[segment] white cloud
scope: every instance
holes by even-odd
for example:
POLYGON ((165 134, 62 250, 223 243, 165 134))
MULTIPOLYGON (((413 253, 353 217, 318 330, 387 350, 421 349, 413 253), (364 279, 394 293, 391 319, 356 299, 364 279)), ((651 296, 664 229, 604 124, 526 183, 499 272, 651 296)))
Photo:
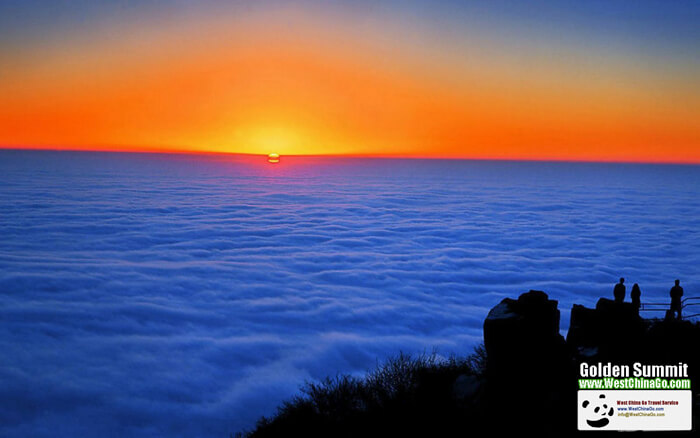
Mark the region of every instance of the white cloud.
POLYGON ((344 160, 325 166, 316 165, 268 168, 232 158, 3 151, 0 161, 0 302, 0 430, 1 436, 222 436, 248 426, 296 392, 302 381, 342 372, 361 373, 398 350, 466 354, 481 339, 483 318, 504 296, 515 297, 531 288, 544 290, 560 302, 564 330, 572 303, 593 305, 600 295, 612 296, 612 286, 620 275, 641 285, 643 300, 664 301, 674 278, 681 278, 688 293, 700 287, 700 173, 697 167, 617 165, 403 161, 399 167, 391 160, 344 160))

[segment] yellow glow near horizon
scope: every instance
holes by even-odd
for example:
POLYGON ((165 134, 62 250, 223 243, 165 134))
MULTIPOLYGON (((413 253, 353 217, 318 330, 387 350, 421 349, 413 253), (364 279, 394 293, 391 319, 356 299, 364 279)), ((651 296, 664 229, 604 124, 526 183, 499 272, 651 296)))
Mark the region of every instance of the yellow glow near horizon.
POLYGON ((478 34, 481 29, 457 40, 439 34, 433 39, 415 34, 406 23, 352 21, 352 16, 281 11, 247 15, 206 17, 190 22, 128 28, 104 29, 93 39, 67 42, 12 56, 0 52, 3 77, 0 86, 0 146, 244 153, 266 155, 272 151, 285 155, 368 155, 479 158, 700 162, 700 95, 694 67, 666 65, 646 68, 640 60, 577 51, 555 46, 514 46, 478 34))
POLYGON ((311 148, 305 147, 305 137, 298 128, 271 123, 267 125, 262 124, 248 128, 239 128, 235 129, 232 141, 223 147, 229 152, 238 152, 267 155, 271 151, 277 151, 280 155, 309 154, 311 148))

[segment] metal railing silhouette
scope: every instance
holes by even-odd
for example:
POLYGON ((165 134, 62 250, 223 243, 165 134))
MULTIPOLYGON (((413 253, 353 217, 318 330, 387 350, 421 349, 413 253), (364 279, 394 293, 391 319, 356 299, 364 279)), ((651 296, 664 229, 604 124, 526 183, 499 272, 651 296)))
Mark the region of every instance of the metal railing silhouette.
MULTIPOLYGON (((692 311, 700 310, 700 297, 689 297, 681 301, 683 310, 687 307, 692 307, 692 311)), ((688 315, 683 315, 683 319, 687 318, 691 318, 700 316, 700 312, 698 312, 688 315)))
MULTIPOLYGON (((681 300, 682 315, 682 319, 688 319, 700 316, 700 312, 690 314, 686 314, 686 309, 689 308, 693 311, 700 310, 700 297, 689 297, 681 300)), ((656 312, 665 312, 670 309, 670 302, 663 303, 641 303, 639 311, 656 312)))

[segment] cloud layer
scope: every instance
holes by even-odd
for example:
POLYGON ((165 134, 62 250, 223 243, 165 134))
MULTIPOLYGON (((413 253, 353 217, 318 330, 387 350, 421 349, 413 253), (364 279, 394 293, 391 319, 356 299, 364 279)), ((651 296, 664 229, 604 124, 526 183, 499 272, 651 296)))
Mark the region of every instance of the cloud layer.
POLYGON ((620 275, 640 284, 643 301, 666 301, 673 279, 680 277, 689 296, 700 287, 700 168, 691 166, 285 158, 279 166, 265 165, 259 158, 2 151, 0 155, 0 409, 0 435, 9 437, 138 436, 222 436, 253 425, 258 416, 272 413, 279 402, 296 393, 301 382, 341 372, 361 373, 389 355, 402 351, 468 354, 481 339, 483 318, 495 303, 533 288, 544 290, 559 301, 565 331, 572 303, 593 305, 599 296, 612 296, 612 286, 620 275))

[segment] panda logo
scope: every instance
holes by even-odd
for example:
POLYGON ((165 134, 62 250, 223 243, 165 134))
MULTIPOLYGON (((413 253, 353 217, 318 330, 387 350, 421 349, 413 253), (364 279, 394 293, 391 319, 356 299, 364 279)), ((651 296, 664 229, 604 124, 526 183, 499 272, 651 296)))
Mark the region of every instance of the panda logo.
POLYGON ((588 426, 595 428, 602 428, 608 425, 610 421, 610 417, 614 416, 614 409, 612 406, 608 406, 605 402, 605 395, 601 394, 598 400, 590 403, 589 400, 583 400, 582 406, 586 411, 587 415, 586 422, 588 426))

